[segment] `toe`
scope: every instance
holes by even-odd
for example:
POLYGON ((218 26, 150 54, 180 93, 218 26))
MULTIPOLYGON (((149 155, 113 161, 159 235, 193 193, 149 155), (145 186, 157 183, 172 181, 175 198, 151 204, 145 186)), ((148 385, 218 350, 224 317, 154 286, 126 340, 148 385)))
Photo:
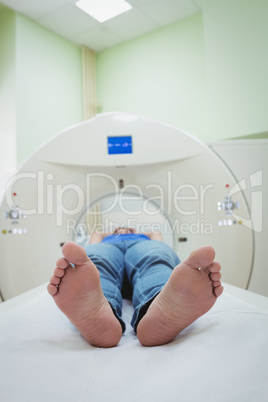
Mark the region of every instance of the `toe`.
POLYGON ((197 268, 201 267, 204 268, 212 265, 212 263, 215 257, 215 252, 213 248, 209 246, 204 246, 192 252, 189 257, 185 260, 185 263, 193 268, 197 268))
POLYGON ((61 280, 62 279, 53 275, 50 279, 50 284, 55 285, 59 285, 59 284, 61 280))
POLYGON ((65 243, 62 248, 62 252, 67 261, 68 261, 76 265, 80 265, 84 264, 90 260, 87 255, 85 249, 76 243, 71 241, 65 243))
POLYGON ((48 293, 52 296, 55 296, 57 294, 58 290, 57 286, 56 285, 48 284, 47 289, 48 293))
POLYGON ((213 281, 219 281, 221 278, 221 274, 220 272, 216 272, 214 273, 210 273, 210 279, 213 281))
POLYGON ((224 289, 223 286, 217 286, 219 287, 215 287, 213 290, 215 296, 218 297, 222 294, 224 289))
POLYGON ((212 284, 213 287, 219 287, 221 285, 221 281, 213 281, 212 284))
POLYGON ((54 272, 54 276, 60 278, 62 278, 65 274, 66 271, 57 267, 58 268, 55 268, 54 272))
POLYGON ((221 269, 221 265, 217 262, 213 262, 208 268, 208 269, 210 273, 215 273, 220 272, 221 269))
POLYGON ((62 269, 66 269, 69 265, 68 261, 64 258, 63 257, 59 259, 58 259, 56 263, 56 265, 57 267, 62 269))

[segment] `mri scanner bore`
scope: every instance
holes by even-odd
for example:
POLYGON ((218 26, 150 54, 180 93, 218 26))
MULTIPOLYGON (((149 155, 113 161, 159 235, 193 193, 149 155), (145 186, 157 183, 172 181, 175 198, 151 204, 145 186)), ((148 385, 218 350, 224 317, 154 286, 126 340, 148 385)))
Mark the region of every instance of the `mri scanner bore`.
POLYGON ((246 289, 251 277, 254 235, 242 222, 250 220, 249 211, 243 195, 237 186, 235 178, 217 155, 207 146, 192 136, 177 128, 136 115, 120 113, 106 113, 66 129, 41 147, 30 157, 10 181, 1 208, 0 279, 2 298, 8 299, 47 281, 61 250, 61 246, 70 239, 86 246, 93 231, 100 230, 108 232, 118 226, 130 226, 139 231, 161 231, 164 242, 168 244, 183 261, 192 250, 208 244, 215 248, 217 260, 222 264, 222 280, 246 289))

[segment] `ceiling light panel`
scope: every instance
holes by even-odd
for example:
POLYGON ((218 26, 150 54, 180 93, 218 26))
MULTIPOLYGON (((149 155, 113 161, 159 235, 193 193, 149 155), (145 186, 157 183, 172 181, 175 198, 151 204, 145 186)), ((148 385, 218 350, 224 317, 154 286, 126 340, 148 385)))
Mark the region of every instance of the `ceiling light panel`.
POLYGON ((106 21, 131 9, 132 7, 130 4, 123 0, 80 0, 74 4, 80 8, 84 11, 100 22, 106 21))

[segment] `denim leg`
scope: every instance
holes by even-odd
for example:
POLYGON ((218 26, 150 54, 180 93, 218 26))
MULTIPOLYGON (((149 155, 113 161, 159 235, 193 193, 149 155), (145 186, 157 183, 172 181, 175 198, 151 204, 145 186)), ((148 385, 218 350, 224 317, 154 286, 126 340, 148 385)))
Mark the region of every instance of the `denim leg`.
POLYGON ((121 324, 123 333, 125 330, 125 324, 122 319, 122 298, 121 291, 123 283, 124 271, 124 254, 119 245, 99 243, 88 245, 85 249, 88 256, 95 264, 100 274, 100 281, 103 292, 106 298, 110 304, 115 315, 121 324))
POLYGON ((181 262, 174 250, 164 243, 156 240, 151 240, 149 241, 143 241, 130 246, 127 250, 125 256, 125 263, 126 273, 133 289, 133 296, 132 300, 134 309, 134 313, 132 318, 131 325, 134 327, 135 331, 140 320, 146 312, 151 302, 161 290, 169 278, 173 269, 181 262))

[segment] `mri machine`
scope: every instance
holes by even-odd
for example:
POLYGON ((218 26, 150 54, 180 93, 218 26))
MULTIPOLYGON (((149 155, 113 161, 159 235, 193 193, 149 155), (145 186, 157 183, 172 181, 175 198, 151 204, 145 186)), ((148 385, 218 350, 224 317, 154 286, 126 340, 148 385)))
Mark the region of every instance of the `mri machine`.
MULTIPOLYGON (((53 390, 56 400, 71 400, 78 384, 78 400, 126 400, 145 401, 152 392, 154 400, 159 401, 166 397, 166 383, 170 389, 170 401, 177 400, 177 386, 179 381, 181 400, 192 400, 202 393, 207 400, 220 401, 242 400, 263 399, 268 397, 266 381, 263 381, 268 359, 267 336, 268 331, 267 314, 268 306, 266 298, 252 294, 248 303, 245 289, 249 287, 252 275, 254 252, 254 233, 247 201, 234 176, 215 152, 192 136, 174 127, 131 114, 108 113, 69 128, 58 135, 35 152, 10 181, 1 207, 0 282, 2 298, 7 301, 0 305, 1 329, 6 338, 2 340, 1 352, 5 362, 1 378, 8 372, 11 377, 1 386, 5 399, 12 394, 13 400, 24 400, 18 397, 25 392, 25 400, 46 399, 52 390, 46 385, 56 376, 61 386, 53 390), (98 230, 109 232, 118 226, 131 226, 140 231, 161 231, 164 241, 175 249, 182 261, 194 249, 208 243, 216 249, 216 258, 222 264, 222 278, 230 292, 221 298, 209 313, 180 334, 171 344, 151 349, 143 348, 139 345, 134 333, 129 329, 117 348, 100 352, 86 343, 65 317, 60 314, 44 290, 44 283, 48 281, 63 243, 71 239, 86 246, 92 232, 98 230), (57 367, 60 363, 70 371, 78 364, 81 377, 75 375, 75 384, 58 378, 57 367), (30 373, 35 372, 36 384, 29 386, 23 368, 25 358, 30 361, 30 373), (214 395, 208 375, 214 376, 215 357, 221 361, 219 370, 212 382, 224 390, 219 394, 216 386, 214 395), (17 345, 18 339, 22 347, 15 346, 15 356, 10 357, 10 342, 17 345), (17 387, 11 384, 15 371, 18 379, 17 387), (39 354, 42 364, 34 362, 35 353, 39 354), (119 380, 115 368, 125 382, 124 386, 119 380), (240 338, 240 347, 232 341, 240 338), (194 377, 196 389, 190 385, 194 377), (132 388, 132 397, 128 393, 128 386, 132 388), (229 388, 232 380, 237 386, 229 388), (220 346, 213 342, 216 336, 220 346), (133 392, 133 380, 137 386, 133 392), (130 373, 124 373, 127 366, 130 373)), ((131 303, 124 300, 125 320, 131 315, 131 303)))
POLYGON ((181 259, 186 258, 190 251, 204 244, 210 244, 215 247, 218 260, 222 262, 223 281, 246 289, 250 280, 253 256, 253 233, 243 222, 249 222, 250 215, 244 195, 237 186, 235 179, 221 160, 204 144, 178 129, 133 115, 121 114, 105 114, 66 130, 35 152, 10 182, 1 208, 0 283, 3 298, 7 299, 43 283, 48 279, 63 242, 73 240, 83 243, 93 230, 109 231, 116 225, 127 225, 143 231, 160 230, 166 242, 175 249, 181 259))

